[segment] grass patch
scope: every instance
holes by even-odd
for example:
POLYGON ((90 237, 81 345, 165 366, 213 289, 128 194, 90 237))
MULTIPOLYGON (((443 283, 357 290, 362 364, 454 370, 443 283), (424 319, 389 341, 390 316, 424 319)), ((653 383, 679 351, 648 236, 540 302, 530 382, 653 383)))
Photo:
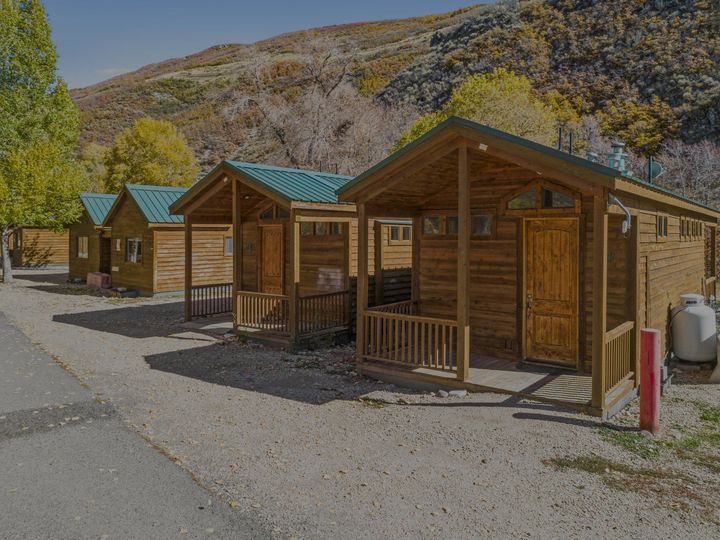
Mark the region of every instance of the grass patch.
POLYGON ((657 440, 645 436, 637 432, 620 431, 604 427, 600 429, 600 433, 603 439, 636 455, 645 459, 653 459, 659 456, 666 445, 657 440))
POLYGON ((386 405, 390 404, 388 401, 381 399, 361 396, 355 400, 367 407, 378 409, 383 409, 386 405))
POLYGON ((649 467, 639 468, 613 461, 603 457, 595 455, 587 456, 557 458, 553 458, 545 462, 554 466, 559 469, 572 469, 595 474, 603 475, 617 473, 622 475, 633 476, 656 479, 674 479, 681 478, 686 480, 690 480, 680 473, 670 470, 649 467))

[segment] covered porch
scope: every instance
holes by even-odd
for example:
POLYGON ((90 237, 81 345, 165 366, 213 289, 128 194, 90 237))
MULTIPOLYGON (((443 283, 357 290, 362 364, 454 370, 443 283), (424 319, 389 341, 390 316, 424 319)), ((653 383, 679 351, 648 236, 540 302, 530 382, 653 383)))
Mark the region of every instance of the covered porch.
POLYGON ((350 288, 350 225, 355 216, 354 205, 295 200, 293 190, 301 189, 317 198, 334 196, 334 189, 347 179, 333 175, 317 179, 316 173, 244 164, 223 163, 192 189, 172 209, 185 216, 185 254, 193 254, 193 225, 210 223, 232 225, 232 236, 226 238, 225 255, 232 258, 233 282, 198 286, 192 282, 193 256, 185 257, 185 320, 224 313, 233 314, 233 326, 238 334, 275 343, 284 346, 297 347, 320 341, 324 343, 349 339, 351 315, 350 288))
POLYGON ((637 229, 624 234, 621 225, 626 216, 607 202, 613 181, 606 170, 584 169, 581 159, 533 143, 521 144, 501 136, 496 130, 476 128, 477 124, 453 122, 441 126, 348 184, 340 193, 341 200, 356 202, 359 222, 359 266, 366 264, 370 255, 364 224, 373 217, 412 216, 413 270, 411 301, 370 307, 363 300, 367 285, 366 276, 358 275, 357 361, 363 374, 474 391, 495 391, 573 407, 598 416, 614 415, 634 394, 638 370, 637 229))

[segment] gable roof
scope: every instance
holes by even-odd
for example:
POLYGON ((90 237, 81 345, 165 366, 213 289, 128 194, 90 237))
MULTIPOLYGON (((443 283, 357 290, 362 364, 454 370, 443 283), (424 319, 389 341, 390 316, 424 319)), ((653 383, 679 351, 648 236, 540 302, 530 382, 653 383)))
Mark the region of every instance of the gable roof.
POLYGON ((718 209, 693 200, 665 187, 642 180, 597 162, 547 146, 467 119, 454 116, 447 119, 434 128, 403 147, 341 187, 337 191, 339 198, 343 199, 347 191, 361 183, 367 178, 428 141, 447 129, 458 128, 468 129, 486 138, 503 141, 529 151, 543 154, 567 166, 580 167, 599 176, 605 177, 609 180, 613 181, 617 179, 624 180, 648 190, 660 193, 715 213, 720 212, 718 209))
POLYGON ((337 190, 353 177, 323 172, 248 163, 229 160, 224 160, 216 166, 213 170, 191 187, 183 197, 170 207, 170 212, 175 213, 217 179, 217 173, 222 170, 238 173, 244 182, 253 187, 258 188, 262 192, 268 192, 276 196, 279 200, 288 204, 294 201, 303 202, 339 204, 337 190))
POLYGON ((83 205, 95 226, 101 226, 117 197, 117 195, 112 194, 87 193, 81 193, 80 198, 83 205))
POLYGON ((171 215, 168 208, 183 195, 187 192, 187 188, 132 184, 125 184, 123 190, 118 196, 105 219, 104 224, 108 223, 126 197, 130 197, 134 201, 149 224, 183 224, 184 220, 182 216, 171 215))

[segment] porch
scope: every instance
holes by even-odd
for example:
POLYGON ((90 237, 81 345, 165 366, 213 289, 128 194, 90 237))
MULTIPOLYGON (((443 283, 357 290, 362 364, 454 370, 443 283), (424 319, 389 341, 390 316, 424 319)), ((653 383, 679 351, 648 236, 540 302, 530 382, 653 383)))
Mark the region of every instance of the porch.
POLYGON ((401 377, 416 382, 452 388, 462 388, 476 392, 498 392, 571 407, 599 416, 617 412, 631 396, 634 385, 633 347, 636 323, 628 321, 605 333, 602 396, 602 408, 593 404, 593 376, 583 370, 573 370, 539 362, 511 360, 470 352, 464 377, 459 375, 457 347, 458 325, 456 320, 422 316, 415 301, 407 301, 367 309, 364 316, 363 336, 358 336, 358 359, 362 373, 385 379, 401 377))

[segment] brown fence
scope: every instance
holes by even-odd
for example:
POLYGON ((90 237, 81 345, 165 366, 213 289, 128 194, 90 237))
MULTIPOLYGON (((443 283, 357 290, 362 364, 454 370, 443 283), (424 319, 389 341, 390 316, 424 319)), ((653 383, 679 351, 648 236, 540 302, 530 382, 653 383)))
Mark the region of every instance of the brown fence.
POLYGON ((605 351, 604 384, 603 390, 606 395, 617 387, 621 383, 633 376, 634 372, 633 352, 634 346, 634 329, 635 325, 633 321, 627 321, 605 334, 605 351))
POLYGON ((382 311, 375 308, 364 313, 364 335, 362 339, 362 357, 366 360, 376 360, 400 364, 410 367, 422 367, 444 371, 456 371, 457 321, 415 316, 382 311))
POLYGON ((241 291, 237 295, 238 303, 237 326, 285 335, 289 334, 289 296, 241 291))
POLYGON ((232 313, 232 283, 224 283, 211 285, 193 286, 191 289, 191 318, 228 313, 232 313))
POLYGON ((298 331, 300 335, 321 332, 325 330, 347 326, 349 322, 349 290, 339 291, 302 296, 298 300, 298 331))

